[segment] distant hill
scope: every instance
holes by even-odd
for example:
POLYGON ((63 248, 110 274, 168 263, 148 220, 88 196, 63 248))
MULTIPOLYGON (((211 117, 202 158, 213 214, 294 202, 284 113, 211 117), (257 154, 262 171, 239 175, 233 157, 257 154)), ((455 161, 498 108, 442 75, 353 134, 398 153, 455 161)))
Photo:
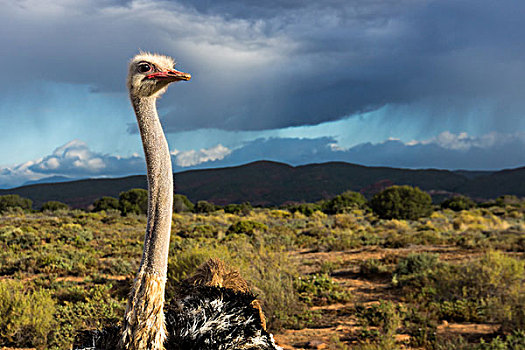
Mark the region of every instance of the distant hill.
MULTIPOLYGON (((417 186, 424 190, 443 196, 458 193, 466 194, 477 199, 490 199, 505 194, 525 196, 525 168, 490 172, 449 171, 445 170, 425 169, 418 170, 383 167, 370 167, 341 162, 335 162, 297 166, 267 161, 260 161, 240 166, 215 169, 191 170, 175 174, 175 192, 187 195, 191 201, 206 200, 218 204, 237 203, 248 201, 256 205, 279 205, 286 202, 312 202, 336 195, 346 190, 360 191, 369 196, 392 184, 417 186)), ((147 188, 146 175, 138 175, 120 178, 104 179, 90 179, 58 183, 36 184, 0 191, 0 195, 7 194, 17 194, 32 199, 37 207, 47 200, 58 200, 78 208, 86 208, 95 200, 103 196, 118 197, 120 192, 133 188, 147 188)))
POLYGON ((23 184, 23 186, 46 183, 53 183, 66 182, 80 180, 77 178, 73 178, 62 176, 49 176, 51 177, 40 178, 42 179, 28 181, 23 184))
POLYGON ((457 190, 457 191, 468 195, 474 198, 494 198, 504 194, 511 194, 516 195, 519 197, 525 197, 525 167, 499 171, 491 174, 475 178, 461 186, 457 190))

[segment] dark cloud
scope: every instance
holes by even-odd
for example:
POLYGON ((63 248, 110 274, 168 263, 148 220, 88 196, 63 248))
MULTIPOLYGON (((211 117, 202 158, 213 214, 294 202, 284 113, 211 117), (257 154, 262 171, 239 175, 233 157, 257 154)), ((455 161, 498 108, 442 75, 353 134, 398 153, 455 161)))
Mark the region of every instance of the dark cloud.
MULTIPOLYGON (((332 0, 328 1, 236 1, 230 0, 204 1, 106 1, 51 3, 30 1, 4 3, 0 17, 0 44, 4 49, 0 64, 10 68, 2 74, 0 92, 7 89, 24 91, 24 85, 43 80, 91 85, 93 91, 123 91, 127 60, 140 48, 174 55, 184 69, 193 73, 193 81, 173 88, 160 102, 167 130, 171 132, 209 127, 232 130, 258 130, 317 124, 387 105, 423 103, 430 114, 419 116, 416 110, 400 119, 426 118, 432 121, 445 109, 454 109, 456 102, 475 112, 479 100, 492 102, 491 114, 483 122, 496 124, 508 131, 522 118, 525 108, 522 93, 525 89, 525 23, 522 19, 525 3, 513 1, 363 1, 332 0)), ((455 115, 458 120, 465 119, 465 115, 455 115)))

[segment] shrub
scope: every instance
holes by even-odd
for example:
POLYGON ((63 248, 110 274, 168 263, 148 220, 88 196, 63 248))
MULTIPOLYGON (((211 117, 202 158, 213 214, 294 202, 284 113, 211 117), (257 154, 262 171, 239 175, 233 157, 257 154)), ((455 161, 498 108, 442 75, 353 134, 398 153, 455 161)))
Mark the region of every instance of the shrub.
POLYGON ((304 277, 300 277, 295 281, 295 285, 301 300, 310 305, 321 305, 350 300, 350 295, 348 291, 332 280, 332 278, 327 274, 314 274, 312 275, 308 275, 304 277))
POLYGON ((194 208, 194 212, 197 213, 210 213, 215 211, 216 209, 215 205, 212 203, 203 200, 199 200, 201 201, 198 201, 194 208))
POLYGON ((177 213, 185 212, 189 212, 193 211, 195 206, 194 205, 185 195, 179 194, 175 194, 173 200, 173 211, 177 213))
POLYGON ((447 199, 441 203, 441 208, 444 209, 450 209, 456 211, 467 210, 472 208, 476 206, 475 202, 473 201, 468 197, 464 196, 454 196, 454 197, 447 199))
POLYGON ((268 227, 264 224, 255 221, 249 220, 242 220, 244 221, 239 221, 231 225, 227 230, 226 234, 233 234, 231 233, 240 234, 253 235, 257 231, 267 231, 268 227))
POLYGON ((414 220, 431 214, 432 210, 432 203, 430 195, 416 187, 406 186, 392 186, 374 195, 369 204, 373 210, 380 218, 387 219, 407 219, 414 220))
POLYGON ((123 216, 130 213, 139 214, 146 214, 148 205, 148 191, 143 189, 132 189, 125 192, 120 193, 119 198, 119 208, 123 216))
POLYGON ((360 262, 359 267, 359 273, 364 276, 371 277, 383 275, 389 272, 388 266, 384 264, 380 259, 367 259, 360 262))
POLYGON ((67 204, 57 201, 48 201, 44 203, 41 208, 41 211, 50 211, 65 210, 69 209, 69 206, 67 204))
POLYGON ((216 227, 212 225, 206 224, 201 224, 199 225, 192 225, 187 228, 185 228, 177 233, 180 237, 187 238, 211 238, 216 237, 218 233, 216 227))
POLYGON ((411 253, 406 257, 399 260, 395 269, 393 278, 394 284, 418 286, 419 287, 427 285, 429 278, 433 276, 439 266, 439 257, 437 254, 423 253, 411 253))
MULTIPOLYGON (((112 326, 118 323, 121 319, 124 309, 124 305, 111 296, 110 290, 112 286, 110 285, 97 285, 90 289, 88 293, 82 294, 76 296, 80 301, 74 303, 70 302, 66 302, 62 305, 57 305, 55 315, 57 326, 51 333, 48 343, 50 349, 71 349, 74 338, 78 330, 95 329, 100 329, 107 326, 112 326)), ((79 294, 77 290, 75 294, 79 294)))
POLYGON ((498 206, 504 207, 508 205, 513 206, 519 206, 521 202, 519 198, 517 196, 513 195, 504 195, 499 197, 495 200, 495 204, 498 206))
POLYGON ((428 274, 434 271, 438 264, 439 258, 437 254, 423 253, 410 253, 407 257, 400 259, 395 269, 395 273, 399 275, 413 275, 428 274))
POLYGON ((112 209, 119 209, 119 200, 115 198, 106 196, 103 197, 98 199, 93 203, 94 208, 93 210, 94 212, 105 211, 112 209))
POLYGON ((479 260, 448 269, 441 269, 439 275, 435 278, 439 282, 436 287, 441 298, 452 301, 463 300, 470 301, 476 304, 479 311, 485 317, 485 321, 502 323, 504 330, 516 330, 525 328, 525 311, 523 307, 525 303, 525 292, 522 287, 525 280, 525 262, 508 256, 500 252, 489 252, 479 260))
POLYGON ((374 327, 379 327, 380 333, 388 337, 393 337, 395 334, 397 329, 401 327, 402 316, 401 311, 395 304, 389 301, 380 301, 380 304, 374 304, 367 308, 360 306, 356 306, 356 312, 362 326, 367 328, 371 326, 374 327))
POLYGON ((25 283, 18 281, 5 280, 0 282, 0 343, 12 345, 19 347, 39 347, 46 344, 48 335, 55 326, 54 314, 55 310, 55 305, 51 297, 47 291, 43 290, 37 290, 33 291, 27 290, 25 283))
POLYGON ((245 202, 241 204, 229 204, 224 207, 225 214, 226 213, 241 215, 249 215, 249 214, 253 208, 249 202, 245 202))
POLYGON ((291 213, 299 212, 300 213, 306 216, 310 216, 316 211, 321 209, 321 206, 318 205, 313 203, 296 203, 298 204, 293 204, 287 205, 283 207, 291 213))
POLYGON ((354 209, 364 207, 366 203, 365 197, 361 194, 356 192, 351 191, 347 191, 330 200, 323 203, 323 211, 328 214, 332 214, 343 213, 348 212, 354 209))
POLYGON ((4 195, 0 196, 0 212, 6 211, 7 210, 11 208, 20 208, 24 210, 30 210, 32 207, 32 202, 30 199, 21 197, 19 195, 13 194, 9 194, 11 195, 4 195))
POLYGON ((298 294, 294 287, 295 263, 287 257, 285 253, 269 249, 261 245, 256 247, 250 243, 244 236, 239 236, 234 239, 221 244, 205 243, 201 245, 197 242, 184 241, 170 252, 166 293, 166 300, 173 299, 176 282, 191 275, 192 271, 202 263, 212 257, 221 259, 227 264, 240 270, 241 274, 251 285, 256 287, 254 291, 260 300, 266 315, 269 329, 276 330, 284 326, 292 326, 296 327, 302 322, 306 307, 298 298, 298 294))

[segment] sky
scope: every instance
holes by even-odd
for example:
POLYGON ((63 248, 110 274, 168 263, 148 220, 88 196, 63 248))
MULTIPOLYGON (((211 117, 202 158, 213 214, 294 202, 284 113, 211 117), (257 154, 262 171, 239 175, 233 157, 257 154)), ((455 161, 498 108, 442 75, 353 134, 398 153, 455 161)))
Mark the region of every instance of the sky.
POLYGON ((257 0, 181 0, 177 1, 75 0, 0 0, 0 67, 0 188, 6 188, 49 177, 62 176, 70 178, 111 177, 145 173, 142 146, 125 86, 128 60, 141 50, 174 56, 177 69, 192 73, 192 81, 174 84, 158 102, 159 114, 167 136, 175 171, 237 165, 264 159, 295 165, 333 161, 343 161, 372 166, 481 170, 495 170, 525 166, 525 26, 523 1, 453 0, 257 0))

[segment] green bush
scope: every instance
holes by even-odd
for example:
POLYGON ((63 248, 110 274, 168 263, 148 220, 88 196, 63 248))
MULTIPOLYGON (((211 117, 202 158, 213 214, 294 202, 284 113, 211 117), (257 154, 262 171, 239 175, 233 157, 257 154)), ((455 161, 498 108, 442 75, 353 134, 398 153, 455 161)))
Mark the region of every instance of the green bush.
POLYGON ((41 211, 51 211, 64 210, 68 210, 69 208, 70 207, 66 204, 58 201, 48 201, 44 203, 41 208, 41 211))
POLYGON ((402 313, 400 309, 393 303, 389 301, 380 301, 380 304, 374 304, 366 308, 359 305, 356 308, 356 313, 361 326, 367 328, 371 326, 374 327, 378 327, 380 333, 388 337, 393 337, 395 334, 397 329, 401 327, 402 313))
POLYGON ((475 207, 476 206, 475 202, 470 199, 469 197, 463 196, 454 196, 454 197, 447 199, 440 204, 442 205, 440 205, 442 209, 450 209, 456 211, 467 210, 475 207))
POLYGON ((20 208, 24 210, 31 210, 32 206, 32 202, 30 199, 21 197, 20 196, 15 194, 10 194, 12 195, 4 195, 0 196, 0 212, 6 211, 7 210, 11 208, 20 208))
POLYGON ((98 199, 93 203, 94 208, 93 209, 94 212, 105 211, 112 209, 119 209, 119 200, 115 198, 106 196, 103 197, 98 199))
POLYGON ((406 219, 415 220, 421 217, 430 215, 432 211, 432 201, 430 195, 416 187, 406 186, 392 186, 374 195, 369 204, 374 212, 381 218, 386 219, 406 219))
POLYGON ((360 275, 369 277, 373 277, 385 274, 389 272, 388 266, 384 264, 381 260, 377 259, 367 259, 360 262, 359 267, 359 271, 360 275))
POLYGON ((21 281, 3 280, 0 284, 0 343, 20 347, 40 347, 45 345, 49 334, 54 328, 56 323, 54 318, 55 304, 48 291, 42 290, 29 290, 26 288, 27 284, 21 281))
POLYGON ((299 212, 304 215, 307 216, 311 216, 314 212, 322 209, 320 205, 312 203, 300 203, 296 204, 292 204, 284 206, 284 209, 288 210, 290 213, 299 212))
POLYGON ((216 211, 216 206, 212 203, 203 200, 199 200, 201 201, 198 201, 194 208, 194 212, 197 213, 210 213, 216 211))
POLYGON ((130 213, 137 214, 146 214, 148 206, 148 191, 143 189, 132 189, 125 192, 120 193, 119 198, 119 208, 121 212, 124 216, 130 213))
POLYGON ((268 226, 264 224, 255 221, 249 220, 243 220, 235 223, 230 226, 226 232, 226 234, 240 234, 253 235, 257 231, 268 231, 268 226))
POLYGON ((418 286, 425 286, 429 283, 428 280, 436 273, 439 266, 439 257, 437 254, 423 253, 411 253, 406 257, 399 260, 395 269, 393 278, 395 282, 394 284, 418 286))
POLYGON ((192 212, 194 209, 194 205, 185 195, 179 194, 175 194, 173 200, 173 211, 177 213, 186 212, 192 212))
POLYGON ((520 206, 521 202, 519 198, 517 196, 513 195, 505 195, 498 197, 495 201, 496 206, 504 207, 508 205, 513 206, 520 206))
POLYGON ((335 282, 333 280, 328 274, 315 274, 297 278, 295 282, 295 286, 299 294, 300 300, 310 305, 321 305, 330 304, 336 302, 344 302, 350 300, 350 293, 341 286, 335 282))
POLYGON ((113 286, 109 285, 97 285, 85 292, 76 291, 74 298, 81 299, 76 302, 72 302, 66 301, 62 304, 56 306, 55 321, 58 325, 50 334, 48 344, 50 349, 71 349, 74 338, 79 330, 94 329, 102 329, 103 327, 115 325, 121 321, 124 310, 124 303, 117 300, 111 295, 110 290, 113 286))
POLYGON ((322 209, 325 213, 330 214, 344 213, 353 210, 351 209, 361 208, 366 205, 366 201, 365 197, 361 194, 356 192, 351 191, 347 191, 330 200, 323 203, 322 209))
POLYGON ((517 330, 525 328, 525 291, 523 287, 525 280, 525 262, 496 251, 488 253, 478 260, 447 269, 440 269, 436 279, 436 290, 441 299, 455 302, 462 300, 475 304, 479 315, 483 317, 484 321, 501 323, 505 330, 517 330))
POLYGON ((253 208, 249 202, 245 202, 241 204, 229 204, 224 207, 225 214, 226 213, 228 213, 240 215, 249 215, 249 214, 253 208))

